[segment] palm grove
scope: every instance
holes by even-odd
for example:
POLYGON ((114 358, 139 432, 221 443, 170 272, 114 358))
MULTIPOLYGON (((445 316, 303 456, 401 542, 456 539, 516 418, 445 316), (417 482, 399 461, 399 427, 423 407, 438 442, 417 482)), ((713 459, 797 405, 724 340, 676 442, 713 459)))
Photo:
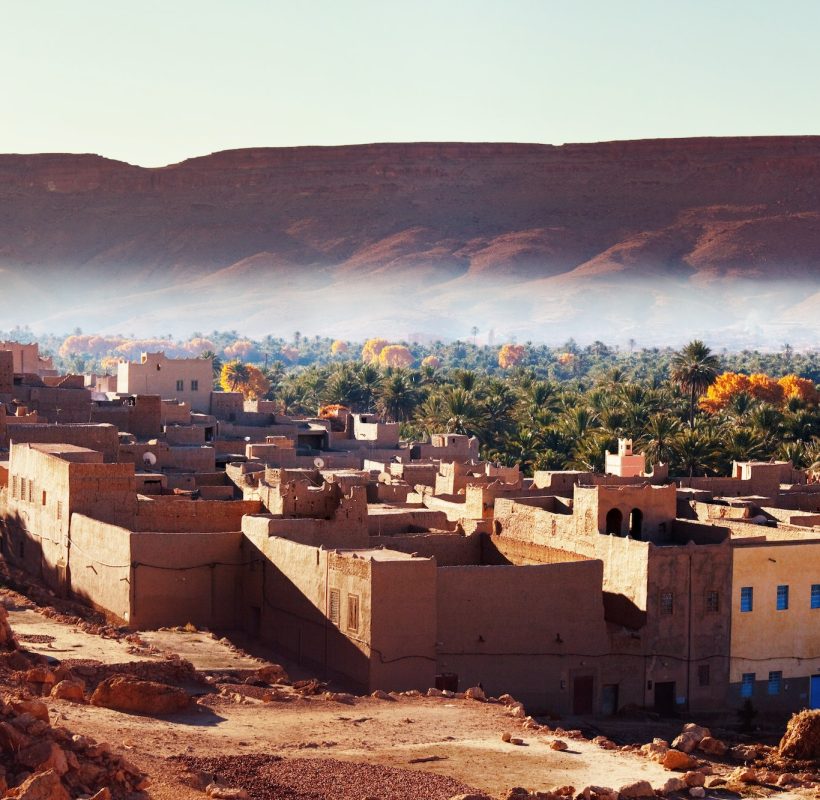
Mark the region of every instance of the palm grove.
POLYGON ((417 440, 442 431, 478 436, 485 459, 509 465, 519 463, 526 474, 538 469, 603 470, 605 450, 615 450, 618 437, 629 437, 653 462, 667 462, 673 475, 728 474, 733 460, 788 458, 797 466, 818 468, 820 453, 816 355, 794 354, 788 346, 775 355, 750 352, 717 356, 696 339, 678 351, 659 349, 621 352, 598 342, 582 349, 571 340, 559 349, 533 345, 507 345, 500 350, 463 342, 445 345, 389 345, 383 340, 371 340, 363 345, 304 339, 295 359, 293 344, 280 346, 288 358, 277 358, 275 339, 256 347, 257 366, 238 360, 214 361, 221 388, 275 401, 283 413, 315 415, 322 406, 338 404, 356 411, 376 412, 386 420, 401 422, 403 436, 417 440), (380 352, 389 352, 389 360, 377 358, 380 352))

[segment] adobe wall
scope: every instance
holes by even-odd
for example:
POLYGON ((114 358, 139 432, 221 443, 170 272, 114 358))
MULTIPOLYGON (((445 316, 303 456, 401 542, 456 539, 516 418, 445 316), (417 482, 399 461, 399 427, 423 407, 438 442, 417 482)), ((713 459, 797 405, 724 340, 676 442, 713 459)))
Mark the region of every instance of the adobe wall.
POLYGON ((94 450, 102 453, 104 462, 113 463, 118 461, 119 444, 118 429, 112 425, 104 424, 62 424, 54 425, 32 424, 16 424, 9 428, 9 437, 14 444, 28 443, 69 444, 94 450))
POLYGON ((128 394, 157 394, 166 399, 177 399, 183 401, 196 411, 208 412, 210 408, 210 398, 213 382, 213 371, 211 359, 191 358, 170 359, 161 353, 144 353, 140 362, 118 362, 117 382, 118 392, 128 394), (179 380, 183 385, 178 388, 179 380))
POLYGON ((18 374, 28 373, 38 375, 42 371, 53 370, 52 358, 41 358, 39 354, 39 343, 28 344, 3 340, 0 344, 0 351, 12 352, 13 371, 18 374))
POLYGON ((198 627, 227 628, 236 626, 243 568, 240 546, 242 535, 238 530, 220 532, 190 532, 182 533, 148 532, 133 533, 131 537, 131 557, 133 562, 131 624, 138 627, 152 628, 192 623, 198 627))
POLYGON ((156 437, 161 433, 162 405, 159 396, 140 395, 135 397, 127 397, 117 401, 93 401, 90 416, 91 422, 102 423, 108 423, 114 425, 122 432, 132 433, 137 439, 143 440, 156 437))
POLYGON ((346 548, 367 546, 368 542, 367 528, 363 521, 352 519, 343 523, 334 519, 324 520, 305 518, 285 518, 262 514, 244 517, 242 521, 242 529, 248 536, 252 531, 257 535, 281 537, 297 543, 317 547, 335 547, 346 548))
POLYGON ((587 559, 587 557, 565 550, 548 547, 543 545, 498 535, 479 534, 475 537, 480 543, 480 561, 476 562, 485 565, 507 565, 524 566, 529 565, 574 562, 587 559))
POLYGON ((166 425, 164 430, 165 438, 169 445, 176 446, 200 446, 205 444, 205 428, 201 426, 171 424, 173 425, 166 425))
POLYGON ((69 467, 70 495, 70 511, 80 513, 105 522, 130 527, 137 511, 136 488, 134 468, 133 464, 81 463, 71 463, 69 467))
POLYGON ((139 498, 132 529, 139 532, 157 532, 180 533, 194 532, 205 533, 238 531, 242 530, 242 519, 245 514, 257 514, 261 509, 261 505, 256 501, 214 501, 178 499, 171 497, 139 498))
POLYGON ((411 554, 416 554, 421 557, 435 559, 437 566, 461 566, 478 565, 482 563, 481 534, 466 536, 460 533, 430 532, 431 533, 393 534, 385 536, 370 536, 366 546, 373 548, 385 548, 411 554))
POLYGON ((368 532, 372 536, 387 536, 399 533, 420 532, 431 529, 448 530, 453 530, 454 526, 443 512, 425 508, 411 507, 403 508, 375 506, 368 508, 367 521, 368 532))
POLYGON ((10 394, 13 390, 14 364, 13 351, 3 349, 0 344, 0 394, 10 394))
POLYGON ((56 388, 23 384, 13 387, 13 397, 30 410, 35 412, 50 423, 88 423, 91 410, 91 393, 88 389, 56 388))
POLYGON ((75 598, 107 613, 119 621, 133 624, 131 617, 131 593, 132 587, 131 564, 131 532, 124 528, 99 521, 75 512, 71 519, 71 537, 70 560, 71 592, 75 598))
POLYGON ((160 425, 161 429, 168 425, 190 425, 192 416, 192 408, 188 403, 173 399, 162 398, 160 406, 160 425))
POLYGON ((600 693, 601 672, 608 649, 601 588, 602 566, 599 560, 533 566, 438 567, 438 671, 457 673, 460 689, 482 683, 486 693, 497 696, 507 691, 534 710, 549 710, 563 715, 572 711, 571 679, 579 669, 595 676, 600 693))
POLYGON ((280 647, 299 663, 317 671, 320 676, 329 676, 332 668, 354 687, 366 691, 370 682, 370 619, 371 597, 369 560, 343 558, 332 552, 260 534, 250 529, 242 544, 247 566, 242 580, 243 610, 241 617, 249 633, 280 647), (351 595, 359 598, 359 626, 357 631, 348 631, 347 614, 351 595), (338 590, 340 599, 340 620, 338 626, 329 620, 330 589, 338 590))
POLYGON ((167 456, 167 468, 188 472, 214 472, 216 464, 214 447, 206 446, 170 446, 167 456))
POLYGON ((423 690, 435 686, 437 626, 437 569, 435 560, 424 558, 401 560, 374 560, 370 563, 372 587, 371 592, 372 604, 370 624, 370 689, 400 690, 415 689, 423 690))

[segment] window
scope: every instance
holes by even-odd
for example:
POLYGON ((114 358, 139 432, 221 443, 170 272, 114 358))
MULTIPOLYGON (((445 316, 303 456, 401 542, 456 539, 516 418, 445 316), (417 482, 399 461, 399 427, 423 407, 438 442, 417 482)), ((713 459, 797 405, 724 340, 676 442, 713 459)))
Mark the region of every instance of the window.
POLYGON ((337 589, 330 589, 329 596, 329 616, 331 623, 338 626, 340 622, 340 591, 337 589))
POLYGON ((753 696, 755 677, 755 673, 742 673, 742 680, 740 690, 740 696, 748 698, 753 696))
POLYGON ((47 504, 47 494, 46 490, 42 490, 42 506, 46 506, 47 504))
POLYGON ((62 517, 62 512, 63 506, 62 501, 58 500, 56 504, 56 519, 61 521, 62 517))
POLYGON ((347 627, 349 631, 357 632, 359 628, 359 597, 356 595, 349 594, 347 606, 348 612, 348 618, 347 627))
POLYGON ((177 380, 176 383, 176 391, 183 391, 184 389, 184 381, 182 380, 177 380))
POLYGON ((789 585, 779 585, 777 589, 776 610, 787 610, 789 605, 789 585))
POLYGON ((717 590, 709 590, 706 594, 706 611, 715 613, 720 611, 719 593, 717 590))
POLYGON ((16 499, 18 496, 18 476, 12 476, 12 497, 16 499))
POLYGON ((753 587, 741 587, 740 608, 740 612, 751 612, 753 609, 753 587))
POLYGON ((813 584, 811 587, 811 594, 810 607, 813 609, 820 609, 820 584, 813 584))
POLYGON ((674 596, 672 592, 662 592, 660 596, 660 610, 661 614, 669 615, 673 614, 674 608, 674 596))
POLYGON ((710 667, 709 663, 704 665, 698 665, 698 682, 699 686, 710 686, 710 667))
POLYGON ((191 383, 191 391, 198 391, 198 380, 192 380, 191 383))
POLYGON ((781 693, 782 675, 782 671, 773 671, 769 672, 768 685, 768 695, 778 695, 781 693))

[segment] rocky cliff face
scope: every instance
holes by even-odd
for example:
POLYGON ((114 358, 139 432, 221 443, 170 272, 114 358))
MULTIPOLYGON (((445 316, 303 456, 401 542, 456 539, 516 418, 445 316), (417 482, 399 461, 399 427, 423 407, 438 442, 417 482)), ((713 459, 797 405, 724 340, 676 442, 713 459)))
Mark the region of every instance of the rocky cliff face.
MULTIPOLYGON (((451 319, 454 308, 503 328, 507 312, 495 316, 483 293, 492 285, 497 306, 515 308, 513 329, 521 329, 522 311, 536 328, 584 320, 577 293, 594 304, 621 290, 641 306, 644 324, 673 289, 714 295, 731 290, 731 303, 756 306, 761 285, 780 315, 799 327, 811 322, 812 300, 820 279, 820 136, 639 141, 560 146, 501 144, 392 144, 323 148, 255 149, 223 152, 158 169, 145 169, 89 155, 0 156, 0 264, 8 289, 37 303, 56 326, 80 300, 96 302, 101 323, 135 322, 133 308, 142 302, 161 319, 175 299, 178 319, 194 321, 213 298, 232 297, 247 306, 240 318, 263 324, 270 312, 259 296, 286 287, 297 307, 311 291, 311 314, 337 325, 345 318, 331 309, 366 290, 379 301, 375 320, 385 304, 401 309, 412 289, 424 320, 398 315, 400 325, 420 322, 411 331, 451 319), (62 290, 62 303, 55 306, 43 284, 56 286, 69 275, 80 296, 62 290), (532 307, 537 298, 552 309, 546 314, 532 307), (808 313, 793 308, 810 298, 808 313)), ((273 309, 280 318, 288 304, 273 299, 273 309)))

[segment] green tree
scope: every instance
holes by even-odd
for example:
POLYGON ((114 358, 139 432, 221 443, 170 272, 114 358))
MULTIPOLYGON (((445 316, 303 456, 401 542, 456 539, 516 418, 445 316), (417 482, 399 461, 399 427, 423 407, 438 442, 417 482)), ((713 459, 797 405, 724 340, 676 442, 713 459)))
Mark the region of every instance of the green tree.
POLYGON ((672 369, 671 374, 672 380, 690 394, 689 417, 689 424, 690 430, 694 429, 695 410, 697 399, 716 379, 719 367, 719 360, 701 340, 692 340, 683 349, 675 353, 672 359, 672 369))

